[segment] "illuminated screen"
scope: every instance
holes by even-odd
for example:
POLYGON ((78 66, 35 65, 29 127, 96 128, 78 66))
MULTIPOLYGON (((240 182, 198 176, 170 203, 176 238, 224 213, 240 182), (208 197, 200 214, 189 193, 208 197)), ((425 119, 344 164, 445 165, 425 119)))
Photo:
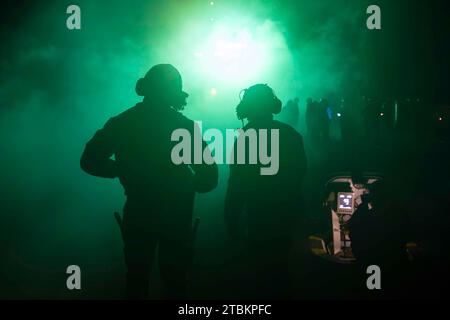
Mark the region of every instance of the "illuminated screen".
POLYGON ((353 194, 351 193, 338 193, 338 212, 349 212, 353 211, 353 194))

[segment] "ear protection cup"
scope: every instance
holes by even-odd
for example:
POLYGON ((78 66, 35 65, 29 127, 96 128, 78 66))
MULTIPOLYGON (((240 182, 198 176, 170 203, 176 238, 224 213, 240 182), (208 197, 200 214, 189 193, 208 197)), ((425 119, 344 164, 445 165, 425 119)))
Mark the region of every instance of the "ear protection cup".
POLYGON ((144 78, 140 78, 136 83, 135 90, 138 96, 146 96, 147 94, 145 89, 146 87, 145 79, 144 78))
POLYGON ((274 94, 274 101, 273 105, 272 114, 279 114, 281 111, 282 107, 282 103, 280 99, 278 99, 274 94))

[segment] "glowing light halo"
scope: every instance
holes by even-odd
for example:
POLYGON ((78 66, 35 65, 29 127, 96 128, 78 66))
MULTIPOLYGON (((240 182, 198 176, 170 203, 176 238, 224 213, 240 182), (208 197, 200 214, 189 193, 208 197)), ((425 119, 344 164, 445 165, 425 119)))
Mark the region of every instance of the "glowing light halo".
POLYGON ((250 81, 255 81, 269 69, 271 52, 270 43, 269 39, 264 39, 265 34, 257 27, 253 30, 238 20, 233 22, 217 22, 211 25, 210 32, 199 43, 193 53, 194 61, 201 76, 222 86, 239 83, 240 84, 246 84, 250 81))
MULTIPOLYGON (((230 14, 224 13, 212 22, 203 15, 191 15, 181 27, 184 31, 180 32, 163 46, 157 48, 160 57, 164 61, 169 61, 180 68, 183 76, 185 90, 190 93, 189 102, 191 106, 196 106, 196 111, 209 112, 214 109, 214 114, 228 113, 231 105, 235 105, 239 98, 239 91, 256 83, 267 83, 276 89, 281 87, 279 83, 288 84, 293 71, 292 54, 289 49, 285 37, 276 24, 270 20, 263 20, 240 14, 230 14)), ((282 97, 281 90, 276 92, 282 97)))

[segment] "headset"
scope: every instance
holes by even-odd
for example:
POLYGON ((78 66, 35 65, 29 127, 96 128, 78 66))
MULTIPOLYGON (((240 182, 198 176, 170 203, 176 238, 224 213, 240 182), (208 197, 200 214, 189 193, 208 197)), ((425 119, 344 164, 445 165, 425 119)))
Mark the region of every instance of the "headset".
POLYGON ((250 116, 257 114, 263 114, 268 113, 273 114, 277 114, 281 112, 282 104, 281 100, 276 96, 272 88, 265 84, 257 84, 245 89, 241 90, 239 95, 240 101, 236 108, 236 114, 238 119, 242 121, 250 116))

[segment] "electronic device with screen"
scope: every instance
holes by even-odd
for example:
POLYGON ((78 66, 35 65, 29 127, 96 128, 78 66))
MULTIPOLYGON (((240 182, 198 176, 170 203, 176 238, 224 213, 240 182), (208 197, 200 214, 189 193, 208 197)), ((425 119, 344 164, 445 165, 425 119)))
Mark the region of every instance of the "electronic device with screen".
POLYGON ((354 204, 354 197, 353 193, 347 192, 339 192, 338 195, 337 208, 337 212, 340 213, 351 213, 353 212, 354 204))

